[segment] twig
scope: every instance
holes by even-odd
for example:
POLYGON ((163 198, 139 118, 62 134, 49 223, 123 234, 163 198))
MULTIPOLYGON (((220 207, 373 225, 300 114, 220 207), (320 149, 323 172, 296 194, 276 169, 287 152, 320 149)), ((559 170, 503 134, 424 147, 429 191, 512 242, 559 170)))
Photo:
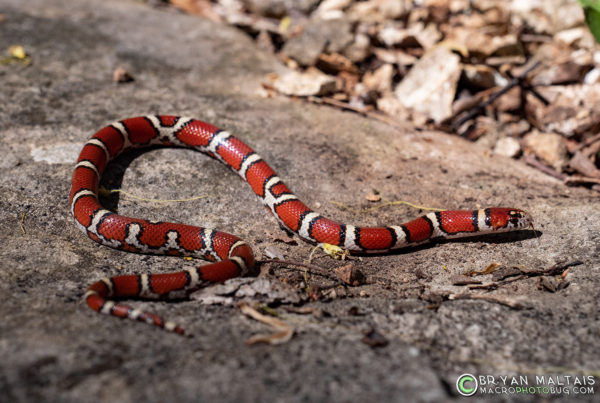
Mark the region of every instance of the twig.
POLYGON ((321 104, 326 104, 340 108, 349 110, 380 121, 390 125, 397 128, 404 128, 407 126, 386 115, 372 111, 367 110, 363 108, 353 106, 347 103, 336 100, 332 98, 326 97, 308 97, 307 100, 314 103, 321 104))
POLYGON ((467 286, 468 288, 473 290, 478 289, 483 289, 488 290, 495 289, 501 286, 527 278, 548 275, 562 274, 570 267, 584 264, 580 261, 577 260, 565 263, 558 263, 546 269, 538 270, 529 270, 522 268, 517 268, 520 272, 520 274, 512 276, 509 278, 504 278, 500 281, 496 281, 484 284, 472 284, 467 286))
POLYGON ((583 142, 577 147, 576 147, 574 151, 580 151, 584 148, 598 141, 600 141, 600 133, 589 138, 583 142))
POLYGON ((587 183, 591 183, 600 184, 600 178, 595 178, 578 175, 575 175, 568 177, 564 180, 565 184, 569 185, 576 184, 587 183))
POLYGON ((568 178, 568 176, 557 171, 541 163, 534 157, 530 155, 523 155, 523 159, 526 164, 538 169, 539 170, 548 175, 561 180, 564 181, 568 178))
POLYGON ((488 302, 497 303, 516 309, 522 309, 527 307, 516 300, 512 299, 497 297, 489 295, 483 294, 478 294, 464 293, 462 294, 452 294, 447 297, 451 300, 467 299, 476 300, 483 300, 488 302))
POLYGON ((24 227, 25 213, 26 212, 22 212, 20 222, 19 220, 19 225, 21 230, 24 236, 25 234, 26 236, 26 232, 24 227))
POLYGON ((484 108, 492 103, 501 96, 503 95, 514 87, 520 84, 530 72, 537 68, 541 63, 540 61, 537 61, 520 74, 512 79, 508 84, 496 92, 490 95, 488 99, 480 104, 472 108, 464 117, 453 123, 450 127, 452 131, 454 131, 461 126, 466 122, 472 119, 481 113, 484 109, 484 108))
POLYGON ((527 271, 529 270, 520 269, 524 274, 530 277, 542 275, 549 275, 558 274, 569 268, 574 266, 578 266, 583 264, 583 262, 579 260, 576 260, 568 262, 557 263, 550 267, 546 269, 540 270, 535 270, 527 271))

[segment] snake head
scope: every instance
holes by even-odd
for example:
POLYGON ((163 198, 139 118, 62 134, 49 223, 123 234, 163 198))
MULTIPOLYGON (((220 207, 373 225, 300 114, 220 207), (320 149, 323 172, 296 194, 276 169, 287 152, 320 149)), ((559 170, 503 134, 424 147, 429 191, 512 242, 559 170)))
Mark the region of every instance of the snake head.
POLYGON ((485 220, 485 225, 480 226, 480 230, 487 228, 487 230, 495 232, 501 232, 521 230, 527 228, 533 228, 533 220, 529 213, 519 209, 511 208, 488 208, 490 209, 480 210, 484 212, 485 220))
POLYGON ((506 212, 507 218, 507 227, 514 229, 533 228, 533 219, 529 213, 525 211, 516 209, 510 209, 506 212))

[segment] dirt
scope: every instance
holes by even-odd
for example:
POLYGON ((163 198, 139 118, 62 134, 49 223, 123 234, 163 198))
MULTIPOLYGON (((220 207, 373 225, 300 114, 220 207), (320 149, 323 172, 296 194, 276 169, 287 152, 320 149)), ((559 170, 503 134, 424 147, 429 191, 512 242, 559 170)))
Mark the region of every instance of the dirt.
MULTIPOLYGON (((548 375, 597 376, 600 370, 598 297, 600 201, 595 193, 568 187, 519 162, 492 155, 473 143, 438 132, 394 128, 351 113, 280 97, 264 98, 260 83, 267 73, 284 69, 276 58, 260 51, 242 32, 212 22, 130 1, 5 0, 0 10, 0 50, 21 43, 31 57, 31 65, 0 64, 0 145, 3 157, 0 166, 0 317, 0 391, 4 401, 98 402, 103 401, 444 401, 459 398, 455 385, 458 375, 548 375), (250 336, 271 331, 263 324, 244 316, 234 304, 210 305, 197 300, 174 302, 131 302, 177 321, 195 336, 186 339, 139 323, 131 323, 93 313, 80 300, 87 285, 101 277, 123 273, 166 272, 199 262, 126 253, 95 244, 78 230, 71 216, 67 200, 74 163, 80 148, 95 131, 117 119, 154 113, 194 116, 235 133, 264 157, 304 202, 331 218, 362 225, 402 223, 421 211, 399 204, 365 214, 339 209, 333 200, 359 209, 374 206, 364 198, 375 190, 386 200, 400 200, 431 207, 469 209, 497 205, 525 208, 535 219, 535 230, 447 242, 381 255, 349 258, 366 277, 365 285, 326 289, 327 280, 310 279, 323 288, 321 299, 309 300, 298 272, 271 264, 258 278, 288 284, 312 313, 289 312, 287 303, 273 304, 281 319, 296 329, 293 339, 281 345, 245 345, 250 336), (486 269, 491 263, 540 271, 559 263, 582 262, 547 280, 566 283, 552 292, 540 284, 539 277, 529 276, 483 291, 452 284, 455 276, 486 269), (136 80, 125 84, 111 82, 114 68, 125 67, 136 80), (491 296, 497 301, 451 298, 464 292, 491 296), (362 338, 373 328, 387 343, 372 343, 362 338), (519 302, 513 309, 502 302, 519 302)), ((295 245, 278 242, 266 232, 278 233, 277 224, 237 175, 202 154, 180 149, 154 149, 114 163, 105 183, 142 197, 168 199, 208 196, 191 202, 163 204, 141 202, 122 196, 115 202, 120 214, 217 227, 246 239, 262 259, 267 246, 276 246, 288 260, 304 261, 313 247, 299 240, 295 245)), ((318 252, 312 263, 331 269, 345 265, 318 252)), ((523 394, 511 398, 529 402, 541 396, 523 394)), ((490 274, 477 277, 485 284, 494 281, 490 274)), ((494 395, 489 399, 504 402, 508 395, 494 395)), ((548 399, 582 397, 562 394, 548 399)))

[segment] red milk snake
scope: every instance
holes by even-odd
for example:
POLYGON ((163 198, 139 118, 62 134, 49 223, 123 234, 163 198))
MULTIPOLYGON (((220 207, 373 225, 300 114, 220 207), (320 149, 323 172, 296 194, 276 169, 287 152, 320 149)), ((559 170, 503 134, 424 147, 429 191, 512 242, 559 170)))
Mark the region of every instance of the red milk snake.
POLYGON ((131 252, 199 257, 216 263, 172 273, 158 274, 122 275, 103 279, 91 285, 84 296, 89 307, 98 312, 146 322, 183 335, 181 327, 154 314, 135 309, 111 300, 132 297, 153 299, 162 298, 182 298, 205 283, 222 281, 254 271, 254 257, 250 246, 237 237, 217 230, 167 222, 156 222, 122 216, 103 208, 98 199, 99 181, 108 162, 129 149, 154 145, 186 147, 198 150, 224 163, 245 179, 281 226, 311 243, 326 243, 357 252, 381 252, 422 243, 435 238, 450 238, 522 229, 531 226, 532 219, 525 211, 511 208, 490 208, 471 211, 441 211, 427 214, 407 223, 385 227, 360 227, 337 223, 314 212, 297 198, 262 158, 243 142, 232 135, 209 124, 189 118, 169 116, 148 116, 128 119, 114 123, 100 130, 83 146, 74 172, 70 197, 71 210, 80 228, 94 241, 115 248, 131 252))

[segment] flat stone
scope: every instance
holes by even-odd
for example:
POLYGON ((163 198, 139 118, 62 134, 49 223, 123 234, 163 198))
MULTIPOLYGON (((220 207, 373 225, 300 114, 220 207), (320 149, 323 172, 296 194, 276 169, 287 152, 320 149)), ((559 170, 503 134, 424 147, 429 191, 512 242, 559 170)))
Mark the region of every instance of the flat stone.
POLYGON ((513 158, 520 154, 521 148, 519 142, 515 138, 509 137, 503 137, 497 141, 493 150, 495 154, 501 155, 506 157, 513 158))
POLYGON ((452 114, 452 104, 461 71, 459 61, 459 57, 444 46, 438 46, 425 54, 412 68, 395 89, 395 94, 403 105, 427 116, 436 122, 440 122, 452 114))
POLYGON ((333 92, 336 87, 336 82, 335 77, 321 73, 315 70, 311 70, 311 71, 304 73, 293 71, 287 73, 276 79, 274 83, 274 86, 276 90, 283 94, 292 96, 308 96, 327 95, 333 92))

